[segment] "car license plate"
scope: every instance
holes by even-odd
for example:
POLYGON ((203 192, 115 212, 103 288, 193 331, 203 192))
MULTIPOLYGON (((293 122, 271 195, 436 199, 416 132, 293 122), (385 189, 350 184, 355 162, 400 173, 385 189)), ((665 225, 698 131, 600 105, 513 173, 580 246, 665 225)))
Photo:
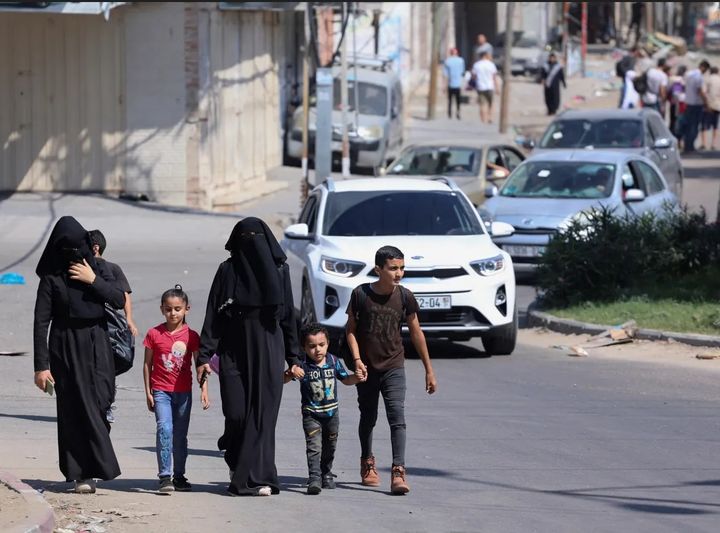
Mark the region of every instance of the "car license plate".
POLYGON ((509 254, 514 257, 538 257, 542 255, 545 251, 545 246, 523 245, 503 245, 503 249, 509 254))
POLYGON ((451 295, 423 295, 425 296, 415 295, 416 301, 418 302, 419 308, 425 310, 448 309, 452 307, 451 295))

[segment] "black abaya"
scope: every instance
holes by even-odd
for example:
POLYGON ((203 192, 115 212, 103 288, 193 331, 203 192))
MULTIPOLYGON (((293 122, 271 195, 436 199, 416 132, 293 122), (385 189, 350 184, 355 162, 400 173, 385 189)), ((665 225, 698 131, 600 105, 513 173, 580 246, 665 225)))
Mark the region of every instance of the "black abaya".
MULTIPOLYGON (((114 398, 114 361, 103 317, 76 317, 73 309, 71 284, 77 285, 75 289, 87 306, 87 314, 93 314, 90 310, 98 304, 101 311, 104 301, 119 309, 124 305, 124 293, 115 284, 109 272, 101 266, 95 264, 96 279, 92 285, 78 286, 78 282, 69 281, 63 270, 67 266, 58 261, 60 271, 52 273, 39 268, 40 282, 38 288, 34 316, 34 371, 50 370, 54 378, 57 397, 57 413, 59 460, 60 469, 68 481, 88 479, 112 479, 121 474, 109 435, 110 428, 105 415, 114 398)), ((54 255, 53 246, 49 244, 49 254, 54 255)))
POLYGON ((548 85, 547 81, 552 72, 553 67, 548 65, 547 64, 543 71, 542 76, 544 91, 545 102, 548 111, 548 115, 554 115, 560 106, 561 99, 560 94, 560 85, 566 86, 564 75, 564 71, 561 67, 552 77, 548 85))

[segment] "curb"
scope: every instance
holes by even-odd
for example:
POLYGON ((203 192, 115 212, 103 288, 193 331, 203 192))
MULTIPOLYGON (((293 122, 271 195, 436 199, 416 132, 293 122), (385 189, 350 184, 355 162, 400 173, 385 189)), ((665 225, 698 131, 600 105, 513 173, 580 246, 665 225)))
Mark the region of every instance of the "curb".
MULTIPOLYGON (((614 327, 609 325, 602 325, 587 323, 569 319, 563 319, 547 313, 535 310, 531 306, 528 310, 528 327, 544 327, 550 330, 565 334, 598 334, 614 327)), ((713 347, 720 347, 720 337, 708 335, 674 332, 670 332, 648 329, 638 329, 634 338, 642 340, 661 341, 673 340, 673 341, 694 346, 713 347)))
POLYGON ((28 516, 24 524, 20 525, 9 531, 13 533, 52 533, 55 525, 55 520, 53 510, 40 493, 11 474, 4 471, 0 471, 0 482, 21 495, 25 502, 28 508, 28 516))

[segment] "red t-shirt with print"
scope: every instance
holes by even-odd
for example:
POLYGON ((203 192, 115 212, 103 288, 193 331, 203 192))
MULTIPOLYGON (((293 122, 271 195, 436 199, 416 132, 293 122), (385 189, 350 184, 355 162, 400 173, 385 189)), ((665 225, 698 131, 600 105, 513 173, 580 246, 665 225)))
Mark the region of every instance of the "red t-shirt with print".
POLYGON ((168 392, 190 392, 192 388, 192 354, 198 351, 200 343, 199 335, 185 324, 177 331, 170 333, 164 323, 148 330, 143 346, 152 350, 153 354, 152 367, 150 378, 151 389, 168 392))

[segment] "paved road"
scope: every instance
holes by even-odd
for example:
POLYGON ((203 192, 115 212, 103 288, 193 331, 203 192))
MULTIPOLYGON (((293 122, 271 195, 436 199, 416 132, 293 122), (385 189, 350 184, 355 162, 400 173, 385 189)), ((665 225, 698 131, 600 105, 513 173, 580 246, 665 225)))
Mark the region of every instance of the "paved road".
MULTIPOLYGON (((415 358, 408 362, 409 479, 413 492, 404 498, 387 495, 390 453, 387 425, 378 425, 375 445, 384 485, 377 491, 358 485, 357 413, 352 388, 342 390, 342 428, 336 467, 340 488, 310 502, 302 491, 306 473, 303 436, 298 415, 299 392, 288 384, 278 426, 278 468, 285 490, 279 497, 240 499, 222 495, 227 472, 214 446, 222 424, 216 379, 211 382, 214 406, 203 413, 196 398, 190 433, 191 451, 187 474, 197 490, 191 494, 155 496, 154 418, 145 410, 139 365, 119 379, 118 408, 113 437, 123 472, 121 479, 103 484, 97 496, 70 495, 58 472, 53 400, 33 388, 30 357, 0 357, 3 386, 0 392, 0 464, 41 490, 56 507, 59 526, 66 525, 79 514, 113 518, 107 531, 214 531, 247 529, 256 531, 317 530, 319 520, 332 530, 541 532, 614 531, 716 531, 720 504, 720 471, 715 465, 720 449, 717 433, 717 376, 701 371, 635 363, 571 358, 533 343, 532 335, 524 332, 520 346, 513 356, 485 358, 478 343, 430 345, 441 389, 433 398, 424 393, 421 365, 415 358)), ((0 342, 3 349, 29 350, 35 279, 33 273, 48 222, 63 214, 74 214, 86 227, 102 227, 108 238, 107 258, 120 262, 134 285, 137 321, 143 331, 161 321, 158 297, 163 290, 179 281, 189 291, 192 308, 188 321, 196 329, 201 326, 206 293, 217 262, 226 256, 223 245, 235 218, 222 216, 181 214, 147 209, 102 198, 64 196, 51 201, 32 194, 0 202, 0 268, 10 265, 29 279, 26 286, 0 286, 0 342)))

